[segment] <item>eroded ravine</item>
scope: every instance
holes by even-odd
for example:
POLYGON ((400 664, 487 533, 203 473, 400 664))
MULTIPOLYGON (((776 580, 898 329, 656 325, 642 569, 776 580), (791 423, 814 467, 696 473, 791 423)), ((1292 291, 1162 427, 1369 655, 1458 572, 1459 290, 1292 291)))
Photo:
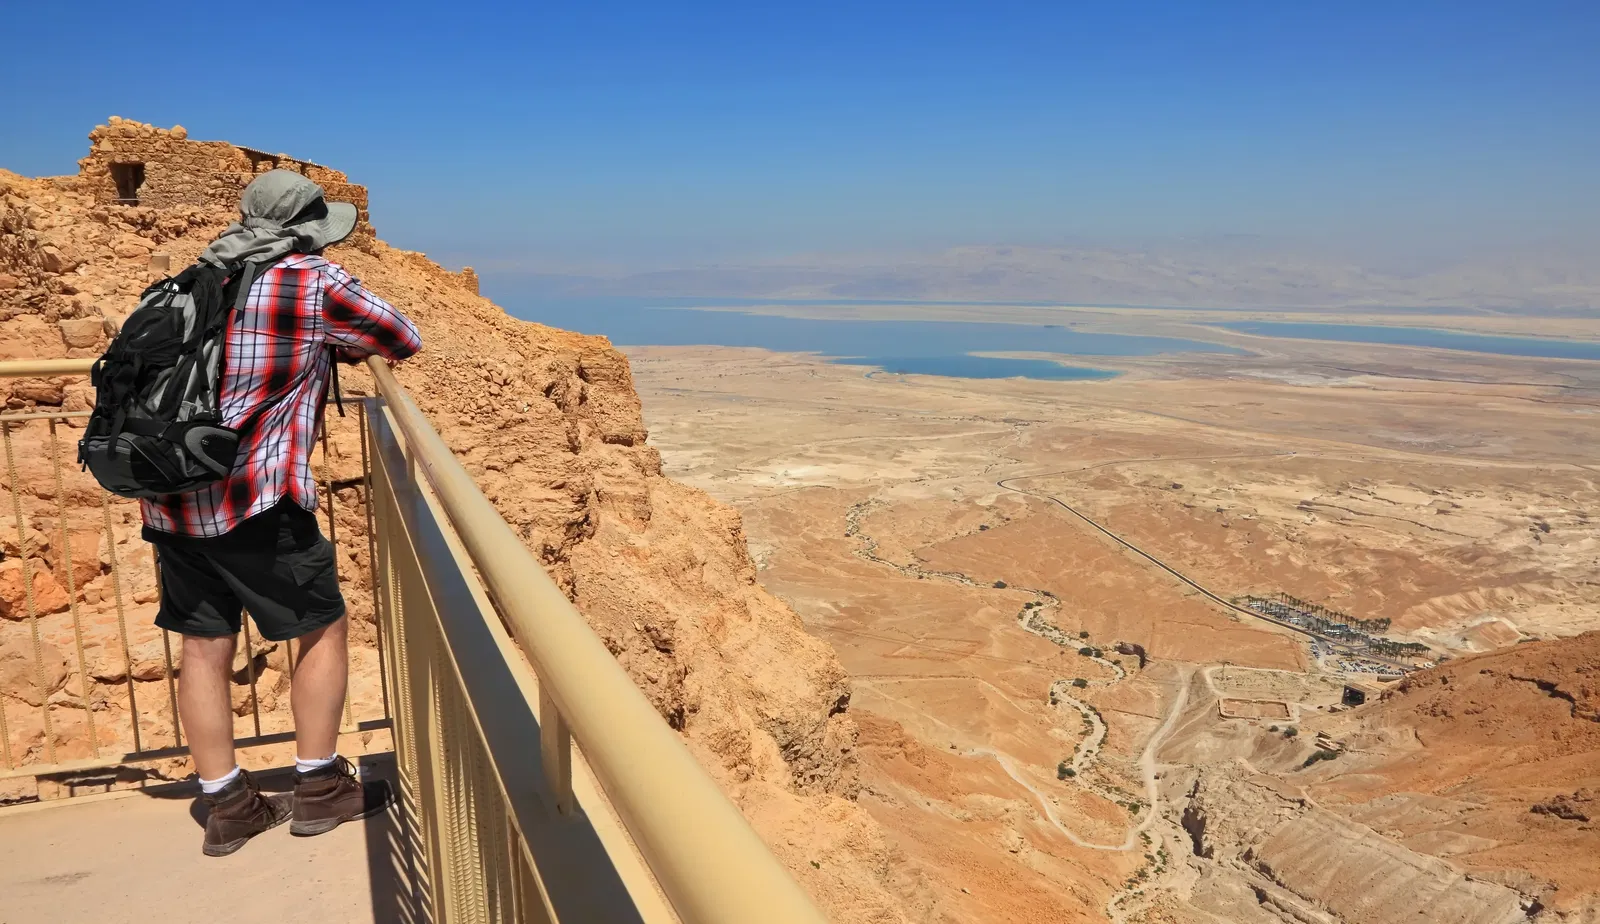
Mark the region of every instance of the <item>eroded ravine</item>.
MULTIPOLYGON (((1079 713, 1086 728, 1070 759, 1071 774, 1065 778, 1089 793, 1118 805, 1136 805, 1140 820, 1129 826, 1120 843, 1101 843, 1080 834, 1065 823, 1056 812, 1053 800, 1020 770, 1016 757, 992 747, 968 748, 963 755, 993 758, 1009 776, 1035 798, 1044 817, 1075 845, 1090 849, 1127 852, 1139 848, 1142 834, 1149 847, 1147 832, 1159 816, 1160 803, 1156 777, 1155 753, 1175 725, 1187 698, 1189 672, 1179 671, 1178 691, 1162 724, 1149 739, 1138 761, 1146 794, 1142 803, 1103 779, 1097 763, 1108 728, 1097 707, 1070 694, 1076 678, 1056 678, 1047 689, 1049 705, 1070 707, 1079 713)), ((855 555, 911 578, 943 580, 982 590, 996 585, 979 582, 960 572, 930 569, 915 563, 899 563, 878 555, 878 542, 862 530, 862 520, 882 503, 874 498, 852 505, 846 513, 847 535, 862 542, 855 555)), ((1063 648, 1081 652, 1089 648, 1084 640, 1071 638, 1054 625, 1046 614, 1060 609, 1060 600, 1049 592, 1004 582, 1006 588, 1032 594, 1035 599, 1018 613, 1019 628, 1063 648)), ((1085 685, 1110 687, 1127 679, 1127 671, 1117 662, 1092 653, 1083 656, 1103 666, 1113 679, 1084 681, 1085 685)), ((980 678, 974 678, 1010 701, 1000 689, 980 678)), ((879 678, 859 678, 869 683, 878 684, 879 678)))

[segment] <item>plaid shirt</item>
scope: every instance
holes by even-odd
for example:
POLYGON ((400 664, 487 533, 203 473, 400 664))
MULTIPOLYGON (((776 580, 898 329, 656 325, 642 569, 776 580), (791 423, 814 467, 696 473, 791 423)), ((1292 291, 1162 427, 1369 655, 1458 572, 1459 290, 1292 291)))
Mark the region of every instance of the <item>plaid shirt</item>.
POLYGON ((415 325, 338 265, 316 255, 292 255, 265 269, 252 285, 245 306, 230 318, 225 347, 220 409, 226 426, 244 429, 232 474, 199 491, 140 501, 145 527, 161 533, 207 537, 225 534, 250 517, 268 510, 286 496, 308 510, 317 510, 317 491, 309 463, 330 381, 330 345, 347 357, 377 355, 394 361, 409 357, 422 347, 415 325))

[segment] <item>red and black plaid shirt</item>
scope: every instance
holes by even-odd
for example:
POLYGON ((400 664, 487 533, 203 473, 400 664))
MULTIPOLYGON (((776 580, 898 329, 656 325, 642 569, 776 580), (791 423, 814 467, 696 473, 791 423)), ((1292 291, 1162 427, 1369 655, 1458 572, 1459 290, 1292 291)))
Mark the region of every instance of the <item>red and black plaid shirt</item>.
POLYGON ((293 255, 267 268, 252 284, 245 306, 228 321, 221 395, 223 423, 231 427, 245 426, 233 471, 224 479, 198 491, 141 501, 144 524, 155 531, 186 536, 220 536, 287 497, 310 511, 317 508, 317 491, 309 464, 331 375, 330 345, 347 356, 374 355, 397 361, 418 352, 422 343, 415 325, 382 299, 368 291, 342 267, 317 255, 293 255))

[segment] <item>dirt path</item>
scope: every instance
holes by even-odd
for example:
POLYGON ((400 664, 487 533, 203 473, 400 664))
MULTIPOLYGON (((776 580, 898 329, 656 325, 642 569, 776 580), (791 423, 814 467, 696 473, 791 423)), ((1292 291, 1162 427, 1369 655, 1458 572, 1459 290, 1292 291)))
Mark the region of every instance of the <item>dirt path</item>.
MULTIPOLYGON (((1146 794, 1139 821, 1128 828, 1120 844, 1102 844, 1084 838, 1061 821, 1051 797, 1040 790, 1019 768, 1015 757, 993 747, 976 747, 960 752, 966 756, 993 758, 1010 777, 1033 796, 1045 818, 1075 845, 1090 849, 1125 852, 1134 850, 1159 815, 1159 791, 1157 786, 1155 753, 1171 731, 1186 703, 1191 672, 1180 668, 1178 689, 1162 725, 1151 735, 1137 762, 1146 794)), ((1077 743, 1070 761, 1072 782, 1094 795, 1122 805, 1126 794, 1093 778, 1094 762, 1109 730, 1098 709, 1068 692, 1076 688, 1070 678, 1059 678, 1050 683, 1049 696, 1051 705, 1068 706, 1079 712, 1090 731, 1077 743)), ((980 583, 959 572, 926 569, 914 564, 900 564, 877 555, 877 541, 862 531, 861 520, 879 502, 870 500, 853 505, 846 515, 848 535, 863 541, 857 556, 914 578, 946 580, 982 590, 994 585, 980 583)), ((1036 600, 1018 614, 1018 627, 1060 647, 1081 651, 1080 640, 1068 637, 1044 616, 1061 605, 1058 599, 1044 591, 1008 584, 1009 589, 1032 593, 1036 600)), ((939 679, 970 679, 987 687, 1018 710, 1027 711, 1002 690, 985 679, 966 675, 940 675, 936 677, 870 675, 853 678, 869 685, 939 679)), ((1112 686, 1125 680, 1128 672, 1119 663, 1095 654, 1087 657, 1109 671, 1113 679, 1086 681, 1093 686, 1112 686)), ((935 718, 936 723, 957 731, 935 718)))
MULTIPOLYGON (((1056 813, 1050 797, 1041 791, 1017 769, 1014 757, 989 747, 972 748, 962 752, 968 756, 988 756, 996 760, 1012 779, 1035 796, 1044 815, 1057 829, 1077 846, 1091 849, 1113 851, 1133 851, 1139 844, 1139 834, 1147 832, 1159 817, 1160 801, 1157 776, 1158 768, 1155 754, 1174 728, 1186 704, 1191 670, 1179 669, 1179 687, 1162 725, 1152 734, 1140 756, 1139 761, 1149 807, 1137 824, 1130 826, 1120 844, 1102 844, 1086 840, 1065 825, 1056 813)), ((1096 735, 1084 740, 1093 749, 1104 737, 1105 725, 1092 710, 1085 715, 1095 715, 1097 724, 1096 735)), ((1092 784, 1083 781, 1083 786, 1091 791, 1096 791, 1092 784)), ((1079 700, 1070 701, 1083 708, 1079 700)), ((1085 748, 1080 744, 1080 757, 1085 748)))
MULTIPOLYGON (((1156 756, 1183 716, 1197 671, 1208 686, 1213 665, 1202 668, 1175 664, 1177 687, 1160 725, 1151 733, 1136 761, 1144 792, 1142 802, 1101 779, 1097 762, 1109 728, 1097 708, 1071 694, 1077 688, 1071 679, 1058 678, 1049 685, 1050 705, 1077 710, 1088 729, 1071 754, 1069 780, 1090 794, 1122 806, 1137 805, 1140 814, 1118 843, 1103 843, 1085 837, 1066 824, 1050 794, 1042 790, 1015 757, 991 746, 972 747, 960 752, 963 756, 993 759, 1014 782, 1029 794, 1045 820, 1078 848, 1123 853, 1141 852, 1146 859, 1108 899, 1104 911, 1115 924, 1123 924, 1142 907, 1158 883, 1170 878, 1179 868, 1174 864, 1186 836, 1174 818, 1164 817, 1158 776, 1162 767, 1156 756)), ((992 588, 959 572, 930 570, 915 564, 900 564, 877 555, 878 542, 862 531, 861 520, 881 502, 873 499, 853 505, 847 513, 847 534, 862 541, 857 556, 912 578, 944 580, 979 589, 992 588)), ((1017 613, 1017 627, 1065 649, 1080 651, 1089 646, 1086 640, 1067 635, 1048 616, 1060 608, 1061 600, 1048 593, 1007 582, 1008 589, 1034 594, 1034 602, 1017 613)), ((988 687, 1016 709, 1023 707, 989 681, 970 675, 943 675, 923 677, 872 675, 854 678, 869 685, 939 679, 970 679, 988 687)), ((1108 687, 1125 681, 1129 672, 1118 662, 1091 654, 1085 657, 1104 667, 1112 679, 1086 681, 1087 686, 1108 687)), ((959 735, 959 731, 936 719, 931 720, 959 735)), ((1082 517, 1059 500, 1048 498, 1082 517)))

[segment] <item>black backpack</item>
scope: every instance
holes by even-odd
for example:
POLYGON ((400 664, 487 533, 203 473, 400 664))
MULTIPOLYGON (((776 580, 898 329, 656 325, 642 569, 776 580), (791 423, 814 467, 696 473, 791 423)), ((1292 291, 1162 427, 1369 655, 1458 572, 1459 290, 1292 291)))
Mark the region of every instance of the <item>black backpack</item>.
POLYGON ((222 426, 220 408, 224 343, 229 315, 242 305, 263 263, 224 267, 202 262, 148 287, 109 348, 92 367, 92 382, 97 389, 96 403, 79 446, 79 460, 106 490, 121 497, 148 498, 194 491, 225 477, 233 469, 242 430, 222 426))

